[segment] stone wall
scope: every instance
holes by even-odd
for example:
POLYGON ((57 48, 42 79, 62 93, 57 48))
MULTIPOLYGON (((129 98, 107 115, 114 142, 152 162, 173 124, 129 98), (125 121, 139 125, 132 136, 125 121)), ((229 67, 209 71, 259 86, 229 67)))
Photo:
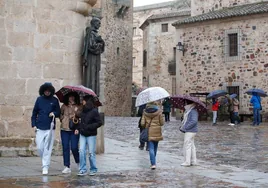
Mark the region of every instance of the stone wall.
POLYGON ((0 136, 14 136, 25 137, 34 135, 30 125, 30 119, 33 105, 38 95, 38 90, 40 85, 45 82, 52 82, 57 90, 61 87, 68 84, 81 84, 81 70, 80 57, 83 38, 83 32, 87 18, 80 13, 80 7, 84 8, 86 4, 80 0, 45 0, 16 0, 12 1, 8 0, 0 0, 0 81, 1 85, 0 90, 0 136))
POLYGON ((143 24, 146 19, 152 15, 157 14, 164 14, 170 12, 174 12, 180 10, 189 9, 189 5, 190 1, 188 0, 178 0, 174 2, 161 3, 153 5, 149 5, 145 6, 137 7, 134 8, 133 19, 133 27, 136 27, 136 35, 133 35, 133 57, 135 57, 135 65, 133 65, 133 82, 137 83, 140 86, 142 86, 143 68, 143 32, 139 27, 143 24))
MULTIPOLYGON (((251 16, 241 18, 224 20, 211 22, 205 22, 188 25, 183 28, 178 29, 177 35, 181 33, 178 37, 184 44, 186 48, 186 51, 184 56, 177 60, 177 64, 180 63, 181 68, 177 73, 178 87, 182 87, 182 93, 201 92, 206 92, 218 89, 225 89, 226 86, 240 86, 240 112, 245 112, 249 113, 251 107, 249 102, 250 96, 244 93, 245 91, 254 87, 261 88, 268 92, 268 86, 267 79, 268 73, 267 69, 268 65, 268 48, 267 50, 268 40, 267 26, 268 28, 267 14, 263 15, 251 16), (225 62, 224 59, 224 31, 231 29, 241 29, 241 61, 225 62), (222 83, 223 87, 218 86, 222 83)), ((264 98, 262 103, 264 112, 268 110, 268 102, 266 98, 264 98)))
POLYGON ((192 10, 191 12, 191 16, 194 16, 202 14, 221 9, 225 7, 231 7, 236 5, 240 5, 252 3, 262 2, 268 0, 191 0, 191 6, 192 10))
POLYGON ((181 19, 186 17, 173 17, 175 18, 163 19, 155 20, 148 25, 143 32, 147 33, 144 36, 144 48, 147 52, 147 66, 143 70, 143 76, 147 78, 147 83, 143 84, 151 87, 156 86, 165 88, 169 93, 175 94, 175 91, 172 91, 172 76, 169 74, 168 69, 169 62, 175 61, 175 56, 176 50, 174 50, 178 42, 175 38, 176 36, 176 30, 171 24, 181 19), (162 32, 161 29, 162 24, 168 24, 168 32, 162 32))
POLYGON ((103 14, 102 23, 102 28, 103 37, 106 43, 106 51, 103 56, 103 60, 105 65, 105 83, 104 81, 105 89, 105 115, 112 116, 131 116, 131 108, 132 100, 131 102, 132 82, 132 40, 133 18, 133 3, 131 0, 123 1, 118 2, 113 0, 103 0, 102 9, 103 14))

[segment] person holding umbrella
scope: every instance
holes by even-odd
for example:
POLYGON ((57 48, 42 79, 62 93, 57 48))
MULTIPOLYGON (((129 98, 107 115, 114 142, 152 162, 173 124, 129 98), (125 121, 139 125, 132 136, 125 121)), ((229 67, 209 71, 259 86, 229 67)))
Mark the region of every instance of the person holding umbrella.
POLYGON ((185 103, 185 107, 184 105, 185 110, 181 128, 180 129, 184 134, 185 132, 184 139, 183 153, 184 155, 184 162, 180 165, 187 167, 193 165, 197 165, 196 152, 196 148, 194 143, 194 139, 196 134, 198 131, 198 112, 196 108, 196 104, 191 100, 187 100, 186 98, 185 103))
POLYGON ((65 169, 61 172, 65 174, 70 173, 71 173, 70 164, 70 145, 71 147, 72 153, 75 161, 79 168, 79 155, 78 146, 79 138, 79 134, 75 134, 75 127, 70 127, 70 123, 74 125, 76 125, 72 122, 77 121, 78 124, 78 119, 75 118, 75 114, 79 111, 81 111, 80 101, 80 97, 77 92, 69 92, 68 94, 64 96, 63 104, 61 108, 61 113, 60 117, 61 125, 61 137, 63 153, 63 158, 65 169))
POLYGON ((148 128, 148 143, 150 160, 151 164, 151 168, 152 170, 156 169, 156 157, 158 146, 159 141, 163 140, 162 131, 162 127, 164 123, 162 115, 162 111, 159 107, 157 103, 158 102, 151 102, 147 104, 141 119, 141 126, 144 128, 148 128))
POLYGON ((58 99, 54 97, 53 96, 55 92, 55 89, 51 83, 44 83, 44 84, 40 86, 39 92, 39 96, 36 101, 32 112, 31 122, 32 126, 35 130, 36 134, 36 141, 37 149, 42 160, 42 174, 44 175, 48 174, 48 170, 50 165, 50 161, 53 147, 55 131, 55 117, 59 117, 60 115, 60 109, 58 99), (50 126, 52 125, 53 127, 50 126))
POLYGON ((251 97, 250 103, 252 103, 253 107, 253 119, 254 117, 253 124, 251 125, 255 126, 259 126, 260 122, 261 122, 260 111, 262 109, 261 104, 261 99, 259 95, 255 92, 252 93, 252 99, 251 97))
POLYGON ((80 117, 81 121, 80 125, 76 131, 75 129, 75 134, 76 134, 80 133, 79 144, 79 159, 80 163, 78 176, 83 176, 87 174, 86 153, 87 149, 86 148, 88 147, 89 154, 90 170, 89 174, 90 176, 94 176, 97 172, 96 161, 96 143, 97 129, 102 126, 103 122, 101 120, 100 115, 97 108, 94 105, 94 97, 89 95, 85 95, 83 99, 83 109, 81 113, 82 114, 76 114, 76 116, 80 117))
POLYGON ((215 124, 216 126, 217 114, 220 104, 217 98, 212 98, 212 104, 213 118, 213 125, 212 123, 213 127, 215 124))

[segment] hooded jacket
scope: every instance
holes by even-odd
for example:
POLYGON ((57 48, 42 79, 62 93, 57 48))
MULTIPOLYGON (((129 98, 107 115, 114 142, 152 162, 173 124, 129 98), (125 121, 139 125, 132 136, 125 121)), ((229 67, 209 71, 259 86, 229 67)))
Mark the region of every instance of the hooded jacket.
MULTIPOLYGON (((49 130, 52 119, 52 117, 49 117, 49 115, 52 111, 54 113, 55 117, 59 117, 60 113, 60 109, 58 99, 54 97, 53 96, 55 92, 55 88, 53 87, 51 83, 44 83, 44 84, 40 86, 39 93, 40 96, 37 99, 34 106, 32 113, 31 121, 32 123, 32 127, 35 127, 42 130, 49 130), (48 90, 52 93, 51 94, 50 96, 45 96, 44 93, 47 89, 48 90)), ((56 126, 56 122, 54 120, 54 122, 56 126)), ((54 128, 55 130, 55 125, 54 128)))
POLYGON ((253 108, 257 109, 261 109, 261 100, 260 96, 259 96, 255 93, 254 92, 250 101, 250 103, 254 104, 253 105, 253 108))
POLYGON ((72 117, 75 117, 76 113, 81 112, 82 110, 82 106, 80 104, 80 96, 75 92, 76 93, 71 93, 65 96, 64 99, 64 103, 61 107, 60 122, 61 120, 61 130, 68 131, 72 131, 69 128, 69 122, 72 117), (69 104, 69 96, 74 96, 75 98, 75 104, 69 104))
POLYGON ((158 109, 150 108, 151 107, 146 107, 146 108, 144 111, 141 122, 141 126, 145 128, 148 127, 149 127, 148 136, 148 140, 151 141, 158 141, 163 140, 162 131, 161 125, 162 127, 164 123, 162 115, 162 110, 158 109))
POLYGON ((103 122, 101 121, 99 113, 97 109, 97 108, 94 107, 93 103, 89 100, 83 108, 83 109, 80 115, 77 115, 81 117, 81 122, 78 128, 79 131, 81 135, 88 137, 89 136, 96 136, 97 134, 97 129, 102 126, 103 122))

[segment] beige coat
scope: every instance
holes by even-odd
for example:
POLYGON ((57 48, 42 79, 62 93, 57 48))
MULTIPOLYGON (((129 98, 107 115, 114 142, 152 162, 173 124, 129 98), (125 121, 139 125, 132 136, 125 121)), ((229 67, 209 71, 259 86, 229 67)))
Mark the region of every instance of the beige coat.
POLYGON ((76 105, 68 105, 68 106, 64 104, 63 104, 61 108, 61 113, 60 117, 61 125, 61 129, 67 131, 72 131, 69 128, 69 120, 73 117, 74 117, 77 112, 80 111, 81 111, 82 106, 76 105))
POLYGON ((233 99, 233 106, 234 112, 239 112, 239 101, 237 99, 233 99))
POLYGON ((148 113, 144 111, 141 121, 141 126, 144 127, 144 128, 149 126, 150 120, 151 122, 151 124, 150 124, 148 136, 149 136, 148 140, 151 141, 158 141, 163 140, 162 131, 161 125, 162 127, 164 123, 162 115, 162 110, 159 110, 154 113, 148 113))

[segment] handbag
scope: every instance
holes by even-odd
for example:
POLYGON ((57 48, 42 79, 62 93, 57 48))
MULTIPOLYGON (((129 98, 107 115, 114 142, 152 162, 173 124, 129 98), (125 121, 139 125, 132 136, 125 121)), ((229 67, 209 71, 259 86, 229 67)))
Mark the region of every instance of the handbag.
POLYGON ((149 132, 149 128, 153 118, 151 118, 150 122, 148 126, 149 127, 144 128, 140 134, 140 142, 148 142, 149 132))
POLYGON ((73 131, 76 130, 79 124, 79 120, 75 118, 71 118, 69 121, 69 129, 73 131))

